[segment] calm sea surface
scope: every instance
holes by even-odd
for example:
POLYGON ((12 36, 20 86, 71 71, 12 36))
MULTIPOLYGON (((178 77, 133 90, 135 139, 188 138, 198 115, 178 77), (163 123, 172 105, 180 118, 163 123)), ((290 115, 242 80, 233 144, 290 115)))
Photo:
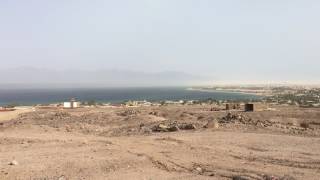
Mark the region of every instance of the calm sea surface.
POLYGON ((68 100, 71 98, 75 98, 80 101, 85 101, 94 100, 98 102, 111 102, 115 103, 130 100, 147 100, 151 101, 166 100, 195 100, 206 99, 210 98, 218 100, 237 100, 254 99, 261 98, 258 96, 238 93, 220 92, 211 92, 195 91, 187 90, 187 88, 109 88, 107 89, 49 89, 35 89, 19 90, 15 89, 11 90, 0 90, 0 105, 4 105, 14 103, 25 105, 39 104, 43 104, 61 102, 68 100))

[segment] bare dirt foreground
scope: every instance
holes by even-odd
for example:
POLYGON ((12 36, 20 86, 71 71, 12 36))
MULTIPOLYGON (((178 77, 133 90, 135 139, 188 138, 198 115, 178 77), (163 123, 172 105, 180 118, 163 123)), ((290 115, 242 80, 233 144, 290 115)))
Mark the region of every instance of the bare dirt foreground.
POLYGON ((0 122, 0 179, 64 180, 69 179, 135 179, 139 180, 188 179, 233 179, 237 180, 252 179, 281 179, 285 180, 302 179, 320 180, 320 109, 302 109, 291 107, 284 108, 278 107, 278 111, 268 111, 248 113, 233 112, 231 113, 210 111, 210 107, 202 106, 168 106, 170 107, 120 108, 116 109, 108 108, 91 108, 71 110, 39 110, 23 114, 13 120, 0 122))
POLYGON ((24 108, 13 111, 4 111, 0 112, 0 122, 3 121, 7 121, 5 120, 17 118, 20 114, 33 111, 33 108, 29 107, 31 108, 24 108))

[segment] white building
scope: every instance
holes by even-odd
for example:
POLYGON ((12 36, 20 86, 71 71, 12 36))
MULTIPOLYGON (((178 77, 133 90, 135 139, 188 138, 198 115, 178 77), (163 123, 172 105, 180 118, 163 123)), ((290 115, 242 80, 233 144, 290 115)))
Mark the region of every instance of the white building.
POLYGON ((76 99, 70 99, 72 100, 68 102, 64 102, 63 105, 64 108, 79 108, 80 106, 80 102, 76 101, 74 100, 76 99))

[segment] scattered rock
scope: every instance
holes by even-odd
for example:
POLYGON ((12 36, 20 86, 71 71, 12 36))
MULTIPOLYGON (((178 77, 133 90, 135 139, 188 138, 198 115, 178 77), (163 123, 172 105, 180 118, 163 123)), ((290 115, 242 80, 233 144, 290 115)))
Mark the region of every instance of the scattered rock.
POLYGON ((169 127, 163 124, 161 124, 154 126, 152 129, 152 131, 157 132, 169 132, 169 127))
POLYGON ((277 177, 272 175, 263 175, 263 180, 294 180, 296 179, 290 176, 284 175, 286 176, 281 177, 277 177))
POLYGON ((173 132, 181 130, 192 130, 196 129, 196 126, 193 124, 189 124, 185 123, 179 124, 176 122, 174 122, 167 125, 163 124, 161 124, 157 125, 152 128, 152 131, 155 132, 173 132))
POLYGON ((238 114, 233 114, 229 112, 226 116, 222 117, 219 121, 221 123, 238 123, 248 125, 252 125, 260 127, 266 127, 273 126, 274 124, 274 123, 268 120, 262 120, 264 121, 258 120, 254 120, 240 113, 238 114))
POLYGON ((149 115, 158 116, 159 116, 159 113, 155 111, 153 111, 149 113, 149 115))
POLYGON ((232 122, 237 121, 244 122, 252 120, 248 118, 241 114, 233 114, 229 112, 226 116, 222 118, 222 121, 225 122, 232 122))
POLYGON ((67 180, 67 179, 65 176, 61 176, 57 179, 60 180, 67 180))
POLYGON ((140 128, 140 132, 142 132, 144 134, 148 134, 152 133, 152 129, 151 129, 147 127, 144 126, 140 128))
POLYGON ((219 127, 219 122, 216 120, 209 120, 205 126, 204 124, 204 128, 211 128, 218 129, 219 127))
POLYGON ((177 126, 180 128, 178 129, 187 130, 192 130, 196 129, 196 126, 193 124, 181 124, 177 126))
POLYGON ((65 112, 58 112, 53 115, 57 118, 58 118, 62 119, 66 117, 70 117, 71 115, 69 113, 65 112))
POLYGON ((278 180, 280 179, 276 177, 271 175, 272 176, 268 175, 264 175, 263 178, 263 180, 278 180))
POLYGON ((14 160, 8 163, 10 164, 7 165, 14 166, 19 165, 19 163, 15 160, 14 160))
POLYGON ((200 116, 196 119, 201 120, 205 118, 206 117, 202 116, 200 116))
POLYGON ((232 180, 248 180, 250 179, 240 176, 234 176, 233 175, 232 180))
POLYGON ((118 115, 123 116, 129 116, 136 115, 140 113, 140 111, 137 111, 133 109, 128 109, 122 112, 118 113, 118 115))
POLYGON ((179 131, 180 129, 177 125, 173 125, 168 127, 170 128, 168 130, 171 132, 179 131))
POLYGON ((67 124, 65 128, 67 132, 72 132, 72 128, 68 125, 67 124))
POLYGON ((220 108, 216 108, 214 107, 209 110, 211 111, 221 111, 221 109, 220 108))
POLYGON ((282 177, 281 176, 280 180, 297 180, 295 178, 287 175, 286 175, 282 177))
POLYGON ((194 115, 193 113, 183 112, 184 113, 180 114, 180 117, 183 118, 191 119, 195 116, 194 115))
POLYGON ((85 140, 81 143, 84 145, 88 145, 88 143, 89 145, 88 140, 85 140))

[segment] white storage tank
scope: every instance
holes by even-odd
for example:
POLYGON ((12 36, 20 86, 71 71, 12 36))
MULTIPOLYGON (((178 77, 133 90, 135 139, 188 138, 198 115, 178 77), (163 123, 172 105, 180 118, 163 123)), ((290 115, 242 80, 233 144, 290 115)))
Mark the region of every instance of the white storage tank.
POLYGON ((64 102, 63 105, 64 108, 72 108, 72 105, 71 104, 73 103, 69 102, 64 102))
POLYGON ((80 102, 71 102, 73 103, 72 107, 75 108, 79 108, 80 106, 80 102))
POLYGON ((80 106, 80 102, 76 101, 74 100, 76 99, 71 99, 70 102, 64 102, 63 105, 64 108, 79 108, 80 106))

